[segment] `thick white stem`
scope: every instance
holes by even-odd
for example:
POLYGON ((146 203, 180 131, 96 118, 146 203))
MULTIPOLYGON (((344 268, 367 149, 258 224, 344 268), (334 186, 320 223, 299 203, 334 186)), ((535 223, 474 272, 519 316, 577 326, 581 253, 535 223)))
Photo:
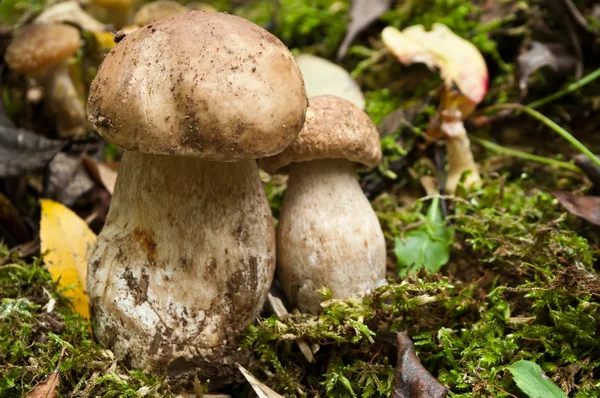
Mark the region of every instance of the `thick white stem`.
POLYGON ((345 298, 361 296, 371 291, 386 277, 386 251, 384 237, 377 217, 360 187, 354 165, 350 161, 330 159, 296 163, 291 166, 287 189, 282 205, 277 236, 277 246, 278 274, 288 298, 303 312, 318 313, 322 296, 315 291, 325 286, 331 290, 334 298, 345 298))
POLYGON ((98 237, 89 262, 87 283, 96 335, 101 343, 132 367, 160 372, 175 378, 197 371, 200 378, 210 378, 213 382, 233 370, 233 362, 240 359, 236 350, 242 330, 256 319, 268 292, 275 269, 275 234, 269 206, 254 160, 232 163, 210 162, 189 158, 148 155, 126 152, 121 163, 112 203, 104 228, 98 237))
POLYGON ((465 177, 464 185, 468 188, 479 184, 481 180, 477 165, 474 160, 470 146, 470 142, 466 132, 463 127, 463 131, 456 135, 447 138, 446 148, 447 152, 448 169, 446 181, 446 190, 449 194, 453 194, 456 190, 459 181, 462 175, 465 171, 470 170, 470 173, 465 177))
POLYGON ((61 62, 48 71, 43 78, 46 101, 49 108, 56 117, 59 137, 64 138, 79 136, 85 133, 86 115, 83 102, 78 93, 69 74, 68 65, 66 62, 61 62))

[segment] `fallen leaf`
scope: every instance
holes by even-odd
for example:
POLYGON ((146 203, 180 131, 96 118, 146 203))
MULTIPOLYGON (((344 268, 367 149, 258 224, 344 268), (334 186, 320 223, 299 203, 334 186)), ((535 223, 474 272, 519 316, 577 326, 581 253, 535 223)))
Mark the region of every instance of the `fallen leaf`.
POLYGON ((117 170, 113 169, 106 164, 98 164, 98 170, 101 182, 107 190, 112 196, 117 178, 117 170))
POLYGON ((527 89, 529 77, 538 70, 546 66, 551 68, 554 72, 565 72, 571 69, 575 66, 577 61, 576 57, 568 54, 565 46, 561 43, 544 43, 533 41, 530 49, 526 52, 520 55, 517 59, 519 74, 519 87, 523 92, 527 89))
POLYGON ((63 345, 60 355, 55 371, 49 374, 46 380, 40 382, 35 385, 33 389, 26 394, 24 398, 58 398, 59 394, 58 387, 60 386, 59 369, 62 358, 65 352, 67 347, 63 345))
POLYGON ((347 29, 346 34, 338 50, 337 57, 338 61, 342 60, 346 53, 350 45, 361 32, 374 22, 391 7, 392 0, 353 0, 352 3, 350 13, 351 21, 347 29))
POLYGON ((395 247, 394 251, 396 255, 399 271, 398 271, 400 278, 416 272, 423 268, 429 273, 436 273, 448 262, 450 255, 450 248, 452 244, 452 239, 453 231, 445 225, 439 204, 439 198, 435 197, 432 201, 426 217, 425 223, 417 228, 409 231, 405 233, 403 238, 397 237, 395 241, 395 247))
POLYGON ((19 176, 45 167, 66 143, 65 141, 57 140, 51 140, 23 129, 17 129, 4 115, 0 115, 0 178, 19 176))
POLYGON ((89 191, 94 187, 94 183, 88 174, 82 162, 82 158, 80 154, 68 154, 60 151, 49 164, 49 175, 47 179, 47 189, 46 193, 48 197, 66 205, 71 206, 84 194, 89 191))
POLYGON ((295 58, 304 78, 306 93, 309 98, 321 95, 334 95, 344 99, 352 103, 361 109, 365 109, 365 98, 358 84, 352 78, 346 70, 338 65, 327 60, 310 54, 302 54, 295 58))
POLYGON ((596 196, 585 196, 577 195, 567 191, 555 191, 551 193, 558 199, 561 204, 569 213, 582 218, 595 225, 600 225, 600 197, 596 196))
POLYGON ((406 28, 402 32, 393 27, 386 27, 382 32, 382 39, 387 48, 405 65, 416 63, 424 63, 431 69, 438 67, 448 89, 456 85, 461 93, 474 104, 480 103, 486 94, 488 86, 488 71, 484 58, 477 48, 470 42, 454 34, 449 28, 442 24, 436 23, 431 31, 426 31, 422 25, 417 25, 406 28))
POLYGON ((88 319, 89 315, 88 298, 85 292, 86 287, 87 263, 90 252, 97 236, 89 228, 85 222, 72 211, 63 205, 54 201, 46 199, 41 199, 41 217, 40 236, 42 253, 47 252, 44 256, 44 262, 54 281, 58 283, 59 288, 63 289, 62 294, 71 299, 76 312, 88 319))
POLYGON ((516 384, 529 398, 567 398, 566 394, 546 376, 539 365, 534 362, 524 360, 520 360, 507 367, 507 368, 512 374, 516 384))
POLYGON ((251 386, 259 398, 284 398, 278 394, 267 386, 254 377, 254 376, 243 367, 241 365, 237 364, 239 370, 244 376, 251 386))
POLYGON ((391 398, 442 398, 447 396, 448 388, 439 383, 423 366, 420 362, 415 352, 413 343, 409 337, 406 331, 397 334, 398 361, 396 367, 394 382, 391 398))
POLYGON ((115 187, 117 177, 118 163, 114 162, 106 163, 98 163, 91 157, 84 153, 82 156, 82 162, 91 178, 98 183, 105 187, 108 192, 112 195, 115 187))
POLYGON ((34 388, 25 395, 25 398, 58 398, 59 394, 58 388, 60 384, 59 376, 57 372, 51 372, 47 379, 43 381, 36 384, 34 388))

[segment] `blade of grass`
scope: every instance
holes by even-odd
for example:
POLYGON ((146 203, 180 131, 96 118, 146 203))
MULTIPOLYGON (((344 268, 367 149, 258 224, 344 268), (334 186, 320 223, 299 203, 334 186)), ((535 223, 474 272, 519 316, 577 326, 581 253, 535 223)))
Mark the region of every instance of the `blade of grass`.
POLYGON ((581 169, 575 165, 571 163, 558 160, 546 157, 531 154, 513 149, 508 148, 477 137, 471 136, 470 139, 485 148, 498 153, 507 155, 538 163, 545 164, 577 172, 581 172, 581 169))
POLYGON ((548 96, 528 104, 529 108, 536 108, 552 101, 570 93, 588 84, 596 79, 600 76, 600 68, 585 76, 579 80, 571 84, 564 89, 552 94, 548 96))
POLYGON ((588 148, 567 131, 544 115, 528 106, 519 104, 499 104, 487 107, 485 111, 501 109, 513 109, 523 111, 533 117, 536 118, 562 137, 573 146, 588 157, 592 162, 600 167, 600 159, 593 154, 588 148))

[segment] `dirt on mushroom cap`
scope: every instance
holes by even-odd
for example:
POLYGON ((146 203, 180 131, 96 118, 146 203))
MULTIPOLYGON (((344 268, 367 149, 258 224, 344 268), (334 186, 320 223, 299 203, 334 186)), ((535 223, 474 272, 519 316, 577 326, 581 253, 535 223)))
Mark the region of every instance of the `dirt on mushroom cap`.
POLYGON ((151 154, 193 156, 216 161, 230 161, 268 156, 281 152, 296 136, 303 126, 307 102, 301 74, 290 52, 277 38, 258 26, 241 18, 225 14, 190 11, 159 20, 126 36, 105 59, 91 87, 88 105, 88 117, 105 139, 131 150, 151 154))

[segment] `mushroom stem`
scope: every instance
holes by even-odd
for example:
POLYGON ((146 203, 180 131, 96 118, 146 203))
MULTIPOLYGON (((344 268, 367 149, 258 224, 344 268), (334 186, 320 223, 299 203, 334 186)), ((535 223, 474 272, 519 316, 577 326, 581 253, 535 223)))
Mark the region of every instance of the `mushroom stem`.
POLYGON ((57 118, 58 135, 62 138, 68 138, 85 134, 86 115, 83 101, 76 89, 69 74, 69 67, 67 62, 63 61, 49 69, 41 80, 44 88, 47 103, 49 108, 57 118))
POLYGON ((87 282, 96 334, 101 343, 111 348, 119 359, 126 359, 133 368, 144 369, 168 374, 172 378, 184 377, 198 370, 199 377, 214 380, 228 373, 244 354, 236 349, 241 333, 258 315, 269 290, 275 268, 275 234, 269 206, 255 160, 235 162, 210 162, 192 158, 142 154, 126 151, 122 160, 111 205, 104 228, 98 237, 90 258, 87 282))
POLYGON ((464 184, 467 188, 480 184, 481 180, 480 175, 471 150, 470 143, 466 130, 463 128, 456 132, 451 136, 447 136, 446 149, 447 153, 448 169, 446 181, 446 191, 451 194, 455 193, 459 181, 462 175, 465 171, 470 170, 470 173, 465 177, 464 184))
POLYGON ((343 159, 324 159, 291 164, 288 186, 282 205, 277 236, 278 252, 278 274, 288 298, 303 312, 319 313, 322 296, 316 291, 324 286, 330 289, 334 298, 347 298, 371 292, 385 278, 386 258, 385 240, 377 217, 360 187, 354 163, 343 159))

